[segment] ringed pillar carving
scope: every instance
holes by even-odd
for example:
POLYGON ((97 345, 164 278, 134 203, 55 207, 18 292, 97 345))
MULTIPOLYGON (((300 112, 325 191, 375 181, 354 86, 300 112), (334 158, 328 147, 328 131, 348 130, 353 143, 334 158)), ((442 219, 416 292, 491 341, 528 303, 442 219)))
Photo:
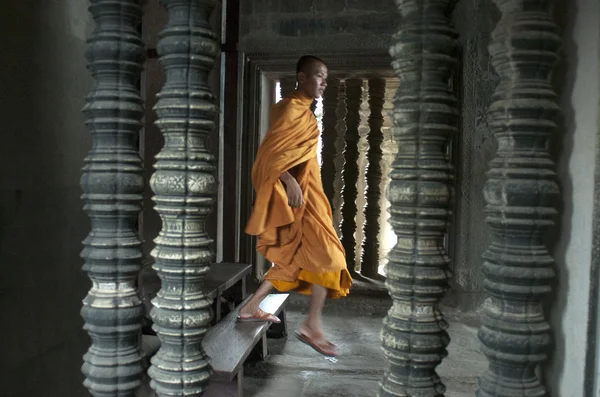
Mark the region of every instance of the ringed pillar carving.
POLYGON ((321 159, 322 163, 321 168, 321 177, 324 190, 331 207, 333 208, 335 174, 336 170, 335 165, 335 158, 337 153, 336 146, 338 116, 337 118, 338 99, 340 80, 332 78, 328 82, 328 86, 323 97, 323 123, 322 140, 321 159))
POLYGON ((351 273, 355 273, 355 256, 356 243, 355 239, 357 206, 356 201, 358 192, 356 185, 359 177, 358 156, 359 156, 358 145, 359 141, 360 107, 362 100, 362 89, 363 81, 360 79, 347 79, 345 83, 346 107, 347 112, 345 120, 346 124, 344 159, 345 161, 342 173, 343 184, 341 216, 341 223, 340 227, 342 234, 341 241, 346 253, 346 260, 348 269, 351 273))
POLYGON ((143 44, 137 28, 142 16, 141 2, 137 0, 91 0, 89 9, 97 26, 88 41, 86 56, 92 74, 96 81, 95 89, 87 96, 83 110, 93 141, 92 148, 86 158, 80 183, 83 191, 84 210, 91 219, 91 231, 83 243, 84 268, 92 282, 92 287, 83 302, 82 316, 85 321, 84 328, 89 334, 93 343, 84 357, 82 371, 85 376, 84 384, 95 397, 133 397, 136 389, 140 386, 143 372, 142 354, 139 348, 143 307, 136 289, 136 281, 142 258, 141 243, 136 226, 143 196, 143 167, 136 145, 143 112, 143 104, 137 84, 142 70, 145 53, 143 44))
POLYGON ((561 112, 551 82, 551 75, 561 42, 557 26, 552 19, 552 1, 495 0, 502 15, 493 33, 489 49, 493 65, 501 79, 489 107, 490 127, 498 144, 498 149, 492 162, 484 189, 486 220, 492 231, 492 243, 483 255, 484 287, 488 295, 488 303, 484 308, 479 336, 482 343, 482 351, 489 361, 489 368, 480 379, 477 397, 514 397, 547 396, 546 391, 536 373, 536 368, 546 360, 550 341, 550 326, 545 319, 542 302, 551 289, 551 280, 554 276, 553 260, 544 243, 546 233, 554 224, 553 219, 557 212, 553 206, 560 193, 556 180, 555 166, 548 152, 548 140, 557 129, 556 120, 561 112))
POLYGON ((397 236, 397 243, 391 251, 386 269, 386 286, 393 300, 393 304, 384 321, 381 335, 384 353, 388 363, 377 396, 420 396, 434 397, 443 396, 446 389, 436 372, 436 368, 447 354, 449 337, 446 331, 447 325, 438 305, 447 290, 450 275, 449 260, 444 242, 451 213, 451 166, 447 152, 450 140, 457 130, 458 120, 457 99, 449 83, 459 64, 457 34, 451 25, 452 0, 396 0, 400 17, 399 30, 389 51, 393 58, 392 65, 400 81, 394 102, 393 118, 394 124, 393 134, 399 148, 392 166, 387 194, 390 203, 391 224, 397 236))
POLYGON ((200 396, 205 389, 212 371, 208 358, 201 345, 202 340, 211 325, 210 301, 202 291, 203 280, 213 259, 210 240, 205 229, 206 218, 212 212, 217 190, 215 159, 205 144, 206 138, 214 132, 217 113, 216 99, 208 85, 208 76, 219 50, 218 35, 210 29, 209 18, 212 11, 219 3, 215 0, 161 0, 168 12, 169 20, 161 33, 158 45, 159 61, 166 74, 166 83, 159 94, 156 106, 157 124, 165 138, 165 145, 157 157, 156 170, 151 179, 150 184, 155 195, 156 209, 162 219, 162 229, 155 241, 157 247, 151 252, 155 260, 154 266, 163 284, 154 301, 151 314, 161 347, 153 358, 149 373, 152 387, 159 397, 184 396, 200 396))
POLYGON ((382 112, 385 99, 385 91, 386 83, 384 78, 372 78, 368 80, 369 104, 370 111, 368 120, 369 128, 367 139, 369 146, 367 157, 366 181, 367 185, 366 191, 365 222, 363 230, 364 236, 362 247, 362 259, 361 274, 370 277, 378 276, 379 260, 379 236, 380 202, 381 196, 380 185, 382 177, 381 164, 383 154, 382 150, 383 138, 383 116, 382 112))

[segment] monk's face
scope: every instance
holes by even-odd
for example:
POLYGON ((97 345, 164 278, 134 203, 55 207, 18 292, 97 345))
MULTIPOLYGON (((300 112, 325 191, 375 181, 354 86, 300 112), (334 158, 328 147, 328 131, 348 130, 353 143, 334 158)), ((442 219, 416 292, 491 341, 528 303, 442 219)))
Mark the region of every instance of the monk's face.
POLYGON ((307 72, 300 72, 298 75, 298 89, 311 98, 317 99, 322 96, 327 86, 327 82, 328 70, 325 64, 316 61, 308 70, 307 72))

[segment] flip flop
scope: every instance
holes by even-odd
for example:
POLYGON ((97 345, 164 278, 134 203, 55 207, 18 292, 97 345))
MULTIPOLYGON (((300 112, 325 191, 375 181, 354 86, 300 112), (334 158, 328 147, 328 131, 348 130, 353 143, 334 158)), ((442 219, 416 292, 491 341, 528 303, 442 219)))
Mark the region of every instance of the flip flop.
POLYGON ((327 357, 334 357, 339 356, 339 352, 337 352, 336 345, 326 340, 325 342, 332 350, 336 350, 336 353, 332 355, 326 352, 320 348, 315 344, 313 340, 306 335, 296 330, 294 333, 297 339, 309 346, 319 353, 327 357))
POLYGON ((247 317, 242 317, 238 315, 236 320, 239 322, 268 322, 279 323, 282 321, 273 314, 267 313, 260 309, 258 309, 257 313, 251 316, 247 317))

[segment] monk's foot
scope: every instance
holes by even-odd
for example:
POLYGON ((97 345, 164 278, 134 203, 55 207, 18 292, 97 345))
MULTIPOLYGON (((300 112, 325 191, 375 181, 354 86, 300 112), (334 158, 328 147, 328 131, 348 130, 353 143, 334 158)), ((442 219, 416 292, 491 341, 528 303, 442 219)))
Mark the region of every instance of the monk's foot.
POLYGON ((326 356, 333 357, 339 356, 340 352, 338 347, 334 344, 326 339, 322 330, 313 330, 304 325, 303 325, 294 332, 296 337, 301 341, 311 347, 316 351, 326 356))
POLYGON ((261 322, 266 321, 276 323, 280 323, 281 321, 279 318, 272 314, 265 312, 259 308, 254 310, 251 308, 243 307, 239 310, 237 320, 240 322, 261 322))

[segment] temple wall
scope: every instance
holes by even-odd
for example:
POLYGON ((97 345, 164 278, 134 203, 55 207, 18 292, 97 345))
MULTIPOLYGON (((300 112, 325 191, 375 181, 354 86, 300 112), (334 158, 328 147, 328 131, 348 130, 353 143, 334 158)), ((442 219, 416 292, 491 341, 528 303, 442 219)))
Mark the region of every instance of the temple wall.
POLYGON ((594 220, 599 217, 600 202, 593 197, 598 194, 598 185, 595 181, 595 175, 600 170, 597 148, 598 142, 600 106, 600 31, 597 22, 600 17, 600 4, 594 0, 573 0, 570 6, 560 2, 556 14, 564 32, 562 56, 556 75, 556 85, 561 92, 560 103, 563 113, 562 129, 553 145, 558 162, 558 172, 563 201, 558 205, 561 213, 557 223, 560 228, 548 239, 556 261, 556 283, 549 302, 553 342, 553 350, 546 373, 551 395, 570 397, 583 396, 599 396, 592 388, 597 387, 598 367, 595 363, 597 340, 598 336, 595 327, 598 315, 597 289, 598 279, 598 237, 593 238, 594 228, 598 231, 598 223, 594 226, 594 220))
POLYGON ((84 58, 85 42, 93 26, 85 1, 5 2, 0 13, 2 65, 0 69, 0 118, 2 122, 2 140, 0 144, 0 323, 0 363, 0 394, 4 397, 39 396, 56 397, 88 395, 82 384, 83 376, 80 371, 82 356, 90 344, 80 316, 81 302, 90 287, 90 282, 82 270, 81 243, 90 229, 88 217, 82 210, 80 179, 83 160, 91 146, 91 137, 85 126, 81 109, 93 83, 84 58))
POLYGON ((240 50, 249 53, 326 53, 332 50, 342 52, 361 50, 371 52, 387 52, 391 41, 391 37, 397 26, 396 8, 393 1, 382 2, 376 5, 370 0, 321 0, 317 1, 273 0, 241 1, 240 50))

